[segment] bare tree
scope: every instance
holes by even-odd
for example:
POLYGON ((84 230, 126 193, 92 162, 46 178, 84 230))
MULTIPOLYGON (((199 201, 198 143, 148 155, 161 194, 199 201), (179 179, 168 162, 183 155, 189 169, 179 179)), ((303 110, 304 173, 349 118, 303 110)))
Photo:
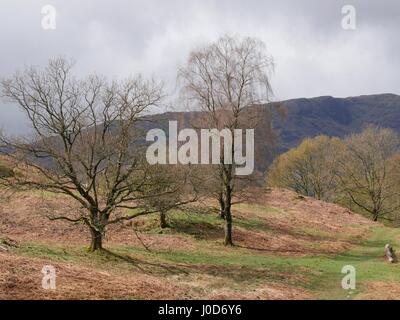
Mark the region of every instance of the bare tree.
POLYGON ((148 208, 145 202, 146 197, 155 197, 161 195, 157 191, 149 192, 153 186, 140 146, 145 146, 137 142, 143 138, 143 133, 135 129, 135 125, 147 109, 160 103, 162 99, 162 85, 154 80, 144 80, 140 76, 122 81, 110 83, 101 77, 94 75, 81 80, 76 79, 71 73, 72 63, 62 58, 58 58, 50 61, 45 69, 30 68, 1 82, 2 95, 18 105, 28 118, 33 129, 33 136, 22 139, 11 139, 2 134, 0 144, 10 150, 9 154, 15 175, 9 178, 0 180, 4 186, 11 188, 28 189, 34 188, 68 196, 79 204, 82 210, 60 216, 48 216, 52 220, 64 220, 74 223, 82 222, 89 228, 91 236, 90 251, 102 249, 102 241, 108 225, 113 224, 155 211, 148 208), (131 214, 126 214, 126 209, 132 209, 131 214))
POLYGON ((373 220, 376 221, 380 218, 384 218, 388 215, 399 209, 397 202, 392 200, 398 197, 398 192, 391 178, 391 160, 399 150, 399 138, 397 134, 390 129, 384 129, 374 126, 368 126, 362 133, 352 135, 345 140, 346 144, 346 148, 345 153, 341 161, 341 169, 339 174, 344 192, 348 195, 353 203, 361 209, 371 215, 373 220))
POLYGON ((178 208, 194 202, 198 200, 199 193, 196 187, 197 179, 195 171, 193 170, 191 166, 173 165, 152 165, 149 169, 149 179, 151 182, 147 191, 148 193, 148 197, 146 197, 144 202, 148 208, 149 211, 156 211, 159 213, 160 221, 160 228, 164 229, 168 227, 167 219, 167 215, 170 210, 178 208), (158 195, 156 196, 150 196, 155 193, 158 195))
MULTIPOLYGON (((203 119, 208 128, 221 130, 226 129, 231 133, 231 137, 234 137, 234 129, 253 128, 249 123, 249 119, 256 120, 258 116, 249 109, 257 104, 268 103, 272 91, 269 79, 269 75, 273 68, 272 58, 266 54, 264 42, 253 38, 235 38, 227 35, 221 37, 217 41, 192 52, 185 67, 180 69, 178 73, 183 86, 182 92, 188 104, 205 112, 203 119)), ((233 245, 232 234, 232 216, 231 207, 237 190, 238 180, 235 174, 235 164, 226 161, 226 154, 222 150, 219 163, 215 172, 216 187, 220 189, 216 193, 219 201, 221 213, 225 220, 225 245, 233 245)), ((231 159, 235 150, 235 142, 233 138, 230 142, 231 159)))

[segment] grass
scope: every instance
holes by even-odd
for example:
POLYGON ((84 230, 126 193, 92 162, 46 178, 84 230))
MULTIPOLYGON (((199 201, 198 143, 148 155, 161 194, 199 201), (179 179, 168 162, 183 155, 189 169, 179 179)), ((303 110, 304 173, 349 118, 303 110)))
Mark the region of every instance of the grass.
MULTIPOLYGON (((83 246, 33 241, 21 243, 19 247, 11 249, 15 254, 28 257, 46 259, 53 261, 71 263, 108 271, 118 274, 140 270, 157 276, 168 277, 176 276, 186 279, 189 275, 206 276, 211 283, 197 290, 209 290, 227 285, 235 290, 246 288, 255 288, 266 283, 277 283, 301 288, 311 293, 313 297, 320 299, 352 299, 365 292, 367 283, 375 281, 391 281, 400 284, 400 273, 396 264, 388 264, 383 257, 383 249, 386 243, 396 244, 400 237, 400 230, 381 226, 370 227, 368 236, 366 240, 354 239, 352 249, 340 254, 307 256, 292 256, 261 252, 238 247, 229 248, 223 247, 220 243, 223 222, 218 216, 211 214, 193 214, 177 210, 168 215, 170 228, 163 232, 189 237, 196 243, 192 249, 158 249, 149 251, 142 247, 115 244, 107 247, 112 252, 104 253, 88 253, 83 246), (344 265, 353 265, 356 269, 356 290, 350 292, 341 288, 341 281, 345 275, 341 272, 344 265)), ((273 232, 261 217, 268 215, 286 215, 285 211, 275 208, 267 208, 259 206, 240 205, 240 210, 258 213, 248 218, 235 218, 235 226, 249 230, 259 230, 265 232, 273 232)), ((148 233, 160 233, 157 214, 139 220, 140 231, 148 233)), ((318 239, 329 239, 333 236, 323 231, 304 227, 295 232, 314 236, 318 247, 318 239)), ((347 234, 339 234, 338 239, 351 239, 347 234)))
POLYGON ((400 234, 397 229, 389 229, 385 227, 373 227, 369 238, 351 250, 342 254, 330 256, 298 257, 277 256, 254 254, 240 248, 223 249, 219 252, 209 251, 205 248, 191 251, 169 250, 159 250, 148 252, 144 248, 125 246, 115 246, 109 249, 118 256, 111 256, 106 254, 88 254, 80 246, 66 248, 56 247, 50 247, 46 244, 36 242, 27 243, 14 251, 20 255, 90 265, 101 270, 128 271, 139 266, 147 265, 156 273, 155 267, 159 266, 159 272, 165 275, 185 273, 200 273, 223 278, 234 283, 234 287, 244 285, 254 287, 266 281, 276 282, 304 288, 320 299, 346 299, 353 298, 364 291, 366 283, 370 281, 395 281, 400 283, 400 275, 397 264, 387 264, 383 258, 383 248, 386 243, 392 243, 400 234), (341 272, 344 265, 353 265, 356 269, 357 289, 350 294, 341 288, 341 281, 344 276, 341 272), (118 257, 132 257, 131 263, 118 257), (136 260, 137 266, 133 265, 136 260))
MULTIPOLYGON (((151 233, 178 233, 190 236, 198 240, 205 239, 210 240, 221 237, 220 236, 224 226, 224 221, 214 213, 195 213, 179 210, 173 210, 168 213, 167 218, 169 226, 169 229, 161 230, 159 226, 159 219, 157 214, 151 216, 143 217, 139 223, 141 232, 151 233)), ((266 224, 264 220, 257 216, 242 218, 234 215, 234 221, 235 227, 251 230, 268 231, 273 232, 273 230, 266 224)), ((284 214, 284 211, 276 208, 264 208, 263 214, 278 214, 276 213, 284 214)), ((258 209, 251 206, 241 204, 236 207, 247 208, 252 211, 258 209)))
POLYGON ((280 208, 261 206, 263 205, 253 204, 249 204, 241 203, 234 206, 235 209, 247 211, 257 216, 277 216, 281 217, 289 214, 284 210, 280 208))

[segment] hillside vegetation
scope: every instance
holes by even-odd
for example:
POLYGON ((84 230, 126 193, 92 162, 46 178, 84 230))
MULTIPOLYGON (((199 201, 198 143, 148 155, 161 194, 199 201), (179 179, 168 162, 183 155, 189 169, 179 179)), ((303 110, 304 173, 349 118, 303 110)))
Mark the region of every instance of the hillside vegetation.
POLYGON ((321 136, 306 139, 296 148, 292 149, 276 158, 268 171, 266 180, 269 186, 274 187, 287 188, 306 196, 312 196, 318 199, 336 203, 369 217, 375 221, 384 221, 398 227, 400 205, 399 201, 400 179, 400 169, 399 165, 400 153, 400 137, 395 131, 369 125, 360 133, 350 135, 344 139, 321 136))
POLYGON ((50 222, 44 216, 44 207, 56 210, 74 210, 68 199, 39 192, 23 192, 1 203, 0 236, 2 242, 0 252, 0 298, 5 299, 117 299, 326 299, 397 298, 400 290, 400 275, 396 270, 398 265, 385 262, 383 248, 386 242, 398 243, 400 231, 382 226, 336 205, 304 197, 283 189, 255 190, 259 195, 257 203, 243 203, 234 207, 235 223, 235 247, 225 247, 221 244, 223 236, 223 222, 217 215, 186 212, 175 210, 168 216, 169 228, 161 230, 158 225, 158 215, 150 215, 139 218, 132 223, 115 225, 109 232, 105 242, 106 253, 89 253, 85 250, 88 236, 83 226, 78 228, 62 221, 50 222), (351 293, 341 288, 342 266, 351 264, 357 269, 357 289, 351 293), (57 272, 57 289, 53 291, 41 289, 43 265, 53 265, 57 272))

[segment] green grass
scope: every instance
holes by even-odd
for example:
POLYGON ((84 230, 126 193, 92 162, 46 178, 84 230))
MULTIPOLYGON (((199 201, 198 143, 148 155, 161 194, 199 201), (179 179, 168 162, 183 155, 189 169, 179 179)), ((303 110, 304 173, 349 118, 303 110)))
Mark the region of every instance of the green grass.
MULTIPOLYGON (((187 235, 193 237, 198 240, 206 239, 211 240, 216 238, 220 238, 224 226, 224 222, 216 213, 195 213, 179 210, 172 210, 167 215, 167 217, 169 228, 162 231, 159 226, 159 219, 157 213, 143 218, 139 228, 138 228, 141 232, 152 233, 179 233, 183 235, 187 235)), ((256 230, 273 232, 273 231, 264 220, 256 216, 249 218, 242 218, 233 216, 235 227, 238 227, 249 230, 256 230)), ((278 214, 276 213, 281 212, 280 209, 268 208, 261 214, 268 213, 278 214)), ((251 206, 246 206, 254 210, 258 209, 251 206)), ((239 205, 243 207, 245 205, 239 205)))
POLYGON ((243 211, 247 211, 256 215, 257 216, 261 216, 265 217, 272 216, 279 216, 281 217, 289 214, 284 210, 280 208, 270 207, 266 207, 261 205, 255 204, 246 204, 242 203, 234 206, 234 209, 242 210, 243 211))
POLYGON ((30 257, 44 258, 51 259, 57 261, 64 261, 77 262, 77 255, 74 249, 70 247, 66 248, 55 246, 51 246, 46 243, 37 242, 30 241, 22 244, 17 248, 12 250, 19 255, 30 257))

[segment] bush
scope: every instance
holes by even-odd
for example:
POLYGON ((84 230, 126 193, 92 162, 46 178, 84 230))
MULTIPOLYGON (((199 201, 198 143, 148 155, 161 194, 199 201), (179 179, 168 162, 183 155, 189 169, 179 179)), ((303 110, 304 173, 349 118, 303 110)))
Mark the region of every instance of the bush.
POLYGON ((336 190, 338 186, 338 182, 336 175, 339 164, 339 157, 342 152, 343 144, 341 140, 337 138, 332 138, 325 136, 316 136, 318 137, 305 139, 298 147, 290 150, 276 159, 271 166, 267 175, 267 182, 270 187, 279 187, 292 189, 302 195, 314 197, 318 199, 329 200, 336 196, 336 190))
POLYGON ((1 164, 0 165, 0 178, 6 178, 13 177, 14 175, 14 173, 12 169, 8 167, 1 164))

